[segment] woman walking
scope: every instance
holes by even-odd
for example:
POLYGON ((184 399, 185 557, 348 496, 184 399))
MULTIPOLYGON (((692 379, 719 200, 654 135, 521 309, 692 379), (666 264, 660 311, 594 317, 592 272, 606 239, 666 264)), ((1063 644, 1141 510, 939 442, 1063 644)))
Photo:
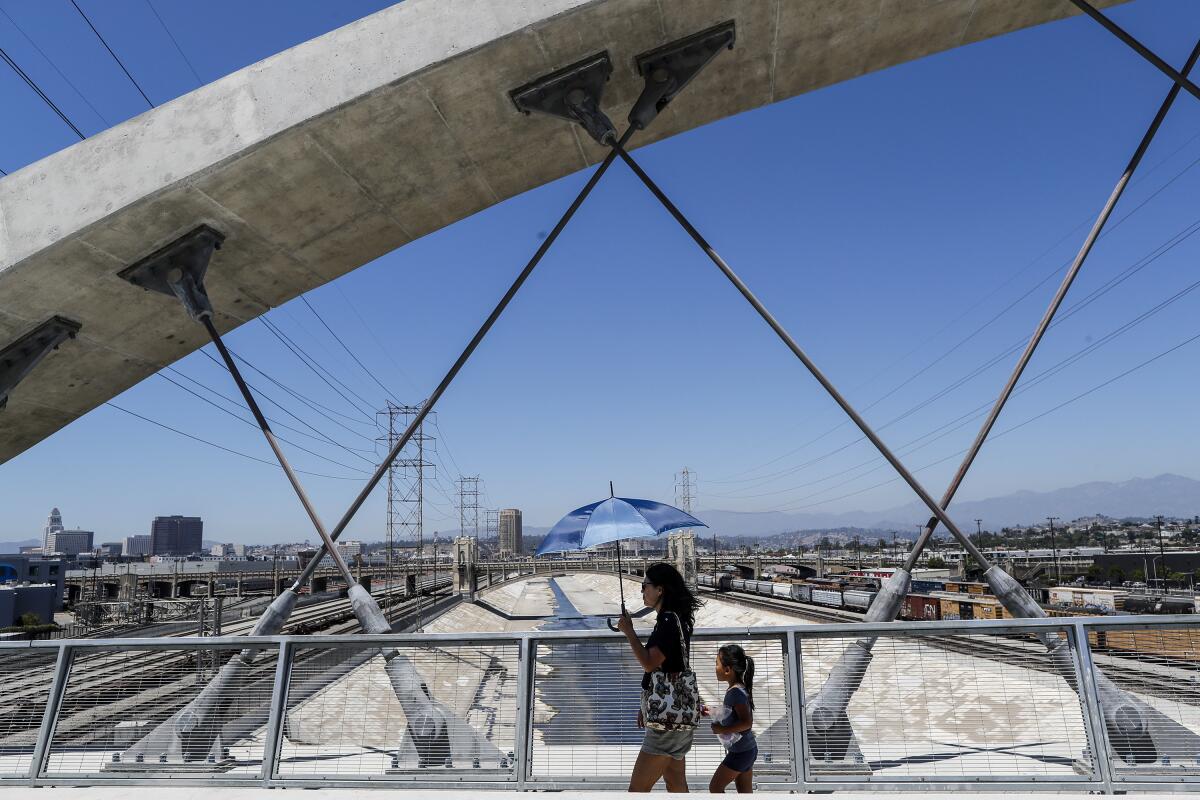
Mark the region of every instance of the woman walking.
MULTIPOLYGON (((669 678, 684 673, 687 668, 687 654, 694 625, 695 612, 702 603, 689 588, 680 573, 671 565, 657 562, 647 570, 642 586, 642 598, 645 605, 657 610, 657 622, 644 646, 635 634, 632 620, 626 611, 621 617, 617 628, 626 636, 635 657, 643 668, 642 686, 644 693, 652 689, 652 673, 669 678)), ((695 723, 673 726, 647 726, 644 741, 633 770, 628 788, 629 792, 649 792, 661 776, 669 792, 688 792, 684 760, 692 747, 695 723)), ((683 700, 691 703, 693 712, 700 699, 694 696, 683 700)), ((644 725, 643 713, 639 711, 638 725, 644 725)))

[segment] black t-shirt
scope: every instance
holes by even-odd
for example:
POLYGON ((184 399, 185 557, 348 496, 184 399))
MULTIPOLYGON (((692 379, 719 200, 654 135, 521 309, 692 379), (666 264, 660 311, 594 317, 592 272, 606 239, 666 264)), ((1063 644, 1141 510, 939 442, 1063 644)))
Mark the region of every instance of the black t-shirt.
MULTIPOLYGON (((679 673, 685 669, 684 651, 681 646, 680 621, 674 612, 661 612, 657 618, 656 624, 645 645, 647 650, 655 646, 666 656, 659 670, 669 673, 679 673)), ((649 672, 643 675, 643 688, 649 689, 650 684, 649 672)), ((690 631, 684 629, 684 641, 690 641, 690 631)))

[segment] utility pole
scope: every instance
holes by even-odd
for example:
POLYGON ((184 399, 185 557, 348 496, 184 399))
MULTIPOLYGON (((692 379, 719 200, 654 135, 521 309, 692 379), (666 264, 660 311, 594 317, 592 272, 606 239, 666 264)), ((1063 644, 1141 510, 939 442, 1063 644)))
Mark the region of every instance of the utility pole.
POLYGON ((1054 522, 1060 518, 1053 516, 1047 516, 1049 522, 1052 547, 1052 554, 1055 567, 1056 581, 1056 585, 1061 585, 1061 573, 1060 569, 1055 536, 1054 522))
POLYGON ((978 546, 981 539, 981 535, 982 533, 981 528, 981 524, 982 520, 980 518, 976 518, 975 521, 977 525, 977 530, 976 545, 978 546))
POLYGON ((1166 580, 1168 572, 1165 560, 1165 549, 1163 544, 1162 527, 1163 515, 1156 515, 1157 531, 1158 542, 1160 551, 1160 567, 1163 573, 1161 585, 1165 593, 1167 584, 1166 580))

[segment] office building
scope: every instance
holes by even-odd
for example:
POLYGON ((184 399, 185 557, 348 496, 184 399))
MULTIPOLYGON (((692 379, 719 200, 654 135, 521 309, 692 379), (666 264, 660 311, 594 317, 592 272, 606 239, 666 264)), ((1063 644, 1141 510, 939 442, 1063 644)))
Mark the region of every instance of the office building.
POLYGON ((58 508, 53 508, 48 517, 47 522, 43 529, 42 552, 49 553, 53 551, 51 547, 51 537, 64 529, 61 513, 58 508))
POLYGON ((499 554, 504 555, 519 555, 523 552, 522 537, 522 517, 520 509, 502 509, 499 513, 499 554))
POLYGON ((49 549, 44 551, 45 555, 54 554, 75 555, 92 552, 93 546, 94 532, 76 529, 72 530, 61 530, 47 534, 47 544, 49 549))
POLYGON ((144 535, 134 535, 125 538, 122 555, 127 556, 146 556, 151 554, 151 537, 148 533, 144 535))
POLYGON ((98 549, 100 554, 105 557, 110 557, 117 558, 121 556, 123 551, 123 542, 107 542, 101 544, 98 549))
POLYGON ((173 515, 156 517, 153 521, 150 536, 150 545, 151 555, 173 555, 184 556, 202 552, 203 523, 201 518, 173 515))

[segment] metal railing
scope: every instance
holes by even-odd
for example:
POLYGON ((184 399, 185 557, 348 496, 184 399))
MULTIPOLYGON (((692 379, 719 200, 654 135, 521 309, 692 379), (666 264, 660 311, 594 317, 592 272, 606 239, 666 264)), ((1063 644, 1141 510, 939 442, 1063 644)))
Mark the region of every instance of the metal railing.
MULTIPOLYGON (((636 725, 640 672, 623 639, 602 629, 507 633, 185 638, 166 640, 72 640, 0 643, 0 786, 160 783, 209 785, 334 786, 385 785, 527 789, 624 788, 642 740, 636 725), (233 664, 238 668, 232 691, 203 707, 196 698, 233 664)), ((756 659, 754 728, 761 752, 753 771, 759 788, 784 790, 915 789, 1015 789, 1121 791, 1144 789, 1195 789, 1200 777, 1195 732, 1200 730, 1200 617, 1143 617, 864 624, 858 623, 696 631, 691 658, 705 699, 718 705, 723 692, 711 673, 716 647, 738 642, 756 659), (862 679, 845 710, 848 738, 837 739, 827 721, 810 719, 811 702, 845 652, 865 637, 875 639, 862 679), (1107 707, 1106 680, 1162 715, 1151 753, 1122 720, 1127 710, 1107 707), (1064 642, 1070 662, 1050 657, 1046 642, 1064 642)), ((690 782, 703 787, 724 754, 718 740, 702 725, 686 762, 690 782)))

